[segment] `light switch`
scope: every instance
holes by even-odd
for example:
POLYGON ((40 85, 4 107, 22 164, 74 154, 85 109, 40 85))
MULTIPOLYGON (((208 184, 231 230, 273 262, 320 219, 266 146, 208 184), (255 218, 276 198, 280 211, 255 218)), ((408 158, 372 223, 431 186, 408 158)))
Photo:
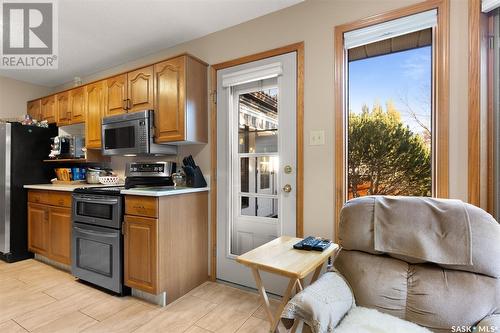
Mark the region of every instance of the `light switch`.
POLYGON ((324 145, 325 143, 325 134, 324 130, 311 130, 310 132, 310 136, 309 145, 324 145))

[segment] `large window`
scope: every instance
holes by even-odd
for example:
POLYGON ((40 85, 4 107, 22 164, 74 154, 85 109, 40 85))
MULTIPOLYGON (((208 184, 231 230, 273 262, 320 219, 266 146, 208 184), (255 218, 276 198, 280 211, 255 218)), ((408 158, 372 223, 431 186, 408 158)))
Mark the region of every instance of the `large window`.
POLYGON ((432 195, 432 57, 432 28, 426 29, 360 46, 348 50, 348 60, 347 173, 348 198, 370 195, 405 195, 428 196, 432 195))
POLYGON ((335 221, 337 230, 341 209, 347 199, 371 194, 392 195, 409 195, 447 197, 449 173, 448 166, 449 46, 449 0, 437 0, 430 2, 423 2, 382 14, 335 27, 335 174, 335 221))

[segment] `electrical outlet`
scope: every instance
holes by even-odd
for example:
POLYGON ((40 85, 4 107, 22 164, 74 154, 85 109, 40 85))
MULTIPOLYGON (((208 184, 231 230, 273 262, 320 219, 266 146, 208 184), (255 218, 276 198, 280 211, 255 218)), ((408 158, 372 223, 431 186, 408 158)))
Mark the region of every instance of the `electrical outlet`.
POLYGON ((325 143, 325 134, 324 130, 311 130, 310 133, 309 145, 324 145, 325 143))

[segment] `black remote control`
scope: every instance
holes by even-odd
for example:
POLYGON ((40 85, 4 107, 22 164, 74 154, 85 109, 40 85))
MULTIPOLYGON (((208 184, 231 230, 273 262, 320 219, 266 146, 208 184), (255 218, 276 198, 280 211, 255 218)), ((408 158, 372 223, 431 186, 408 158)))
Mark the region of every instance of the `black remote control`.
POLYGON ((327 249, 331 244, 332 242, 330 240, 326 239, 323 239, 313 247, 312 250, 319 251, 323 251, 327 249))
POLYGON ((293 247, 296 249, 306 250, 310 250, 321 241, 320 239, 310 236, 295 244, 294 245, 293 247))

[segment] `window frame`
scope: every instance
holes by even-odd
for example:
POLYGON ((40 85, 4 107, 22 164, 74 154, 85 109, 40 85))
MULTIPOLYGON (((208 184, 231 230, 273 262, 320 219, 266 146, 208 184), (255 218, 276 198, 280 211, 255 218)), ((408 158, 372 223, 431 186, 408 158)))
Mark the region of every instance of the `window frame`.
POLYGON ((336 26, 334 30, 334 108, 335 147, 334 162, 334 233, 335 239, 339 241, 339 234, 340 212, 347 198, 347 113, 347 70, 348 66, 347 53, 344 47, 344 33, 350 31, 430 10, 437 9, 437 25, 434 29, 433 52, 433 94, 432 92, 434 119, 433 134, 433 196, 447 199, 449 191, 449 152, 448 148, 449 126, 448 120, 449 104, 449 0, 430 0, 424 2, 358 20, 354 22, 336 26))

